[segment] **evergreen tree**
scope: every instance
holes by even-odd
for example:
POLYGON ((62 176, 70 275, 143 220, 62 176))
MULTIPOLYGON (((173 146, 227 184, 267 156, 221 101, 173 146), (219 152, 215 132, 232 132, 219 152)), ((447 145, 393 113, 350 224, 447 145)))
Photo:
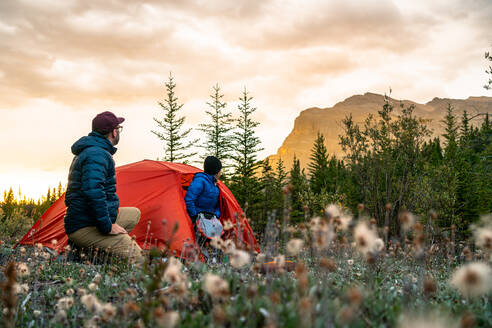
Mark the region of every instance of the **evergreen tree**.
POLYGON ((291 205, 292 209, 291 216, 291 222, 302 222, 304 219, 304 205, 302 201, 302 194, 306 191, 307 187, 307 180, 301 168, 299 158, 298 160, 294 154, 293 165, 289 173, 289 181, 292 186, 291 196, 291 205))
POLYGON ((453 112, 453 108, 451 104, 448 104, 446 111, 446 115, 441 122, 445 125, 445 133, 442 135, 445 139, 446 148, 445 146, 445 158, 448 160, 455 161, 457 154, 457 147, 458 131, 459 127, 457 123, 456 117, 453 112))
POLYGON ((220 92, 220 88, 217 83, 213 88, 213 94, 210 95, 211 101, 206 104, 211 108, 205 112, 210 117, 211 123, 201 124, 199 130, 205 133, 206 139, 201 147, 205 149, 206 153, 215 156, 223 162, 223 167, 227 167, 226 163, 231 157, 233 140, 230 134, 234 127, 231 125, 234 121, 232 118, 232 114, 224 111, 227 104, 221 100, 225 96, 220 92))
POLYGON ((328 186, 328 163, 329 159, 327 151, 325 144, 325 140, 323 135, 318 132, 317 137, 314 143, 313 147, 311 151, 310 162, 308 166, 310 173, 310 182, 311 190, 315 193, 320 193, 327 190, 328 186))
POLYGON ((238 109, 240 113, 239 117, 236 121, 236 128, 233 135, 233 143, 234 151, 232 155, 232 165, 234 169, 234 173, 230 181, 230 188, 241 206, 245 207, 247 203, 249 207, 249 212, 253 215, 259 215, 258 212, 261 212, 261 185, 260 181, 255 175, 257 169, 259 164, 257 160, 257 153, 264 149, 260 147, 261 140, 255 134, 255 129, 260 123, 253 120, 252 115, 257 109, 251 105, 252 98, 245 88, 239 100, 238 109))
POLYGON ((12 187, 10 187, 8 191, 4 191, 3 201, 1 207, 3 211, 4 216, 2 217, 6 220, 10 218, 16 206, 16 201, 14 193, 12 187))
POLYGON ((167 97, 163 102, 159 102, 160 107, 164 112, 163 119, 153 118, 157 125, 164 131, 160 132, 154 130, 150 131, 155 134, 157 137, 165 142, 165 155, 163 160, 173 162, 183 161, 183 163, 187 163, 189 158, 197 154, 196 152, 185 152, 191 147, 199 141, 197 140, 186 142, 186 139, 191 131, 192 129, 182 130, 185 119, 185 116, 180 117, 178 116, 179 112, 182 108, 183 104, 179 104, 174 90, 176 86, 172 74, 170 74, 168 80, 165 84, 167 97))

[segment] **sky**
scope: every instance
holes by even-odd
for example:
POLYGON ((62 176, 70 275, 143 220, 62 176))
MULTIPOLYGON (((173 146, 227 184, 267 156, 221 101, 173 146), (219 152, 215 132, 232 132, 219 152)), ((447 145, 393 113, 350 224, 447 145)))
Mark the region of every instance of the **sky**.
MULTIPOLYGON (((396 1, 384 0, 344 1, 242 0, 150 0, 146 1, 126 0, 0 0, 0 191, 13 187, 15 192, 36 198, 46 193, 48 186, 66 185, 69 166, 73 156, 69 148, 79 138, 90 133, 92 117, 107 109, 126 119, 115 159, 117 165, 163 157, 165 145, 150 131, 157 127, 152 118, 162 115, 158 102, 165 98, 164 84, 171 72, 175 78, 177 95, 187 127, 193 128, 206 121, 206 104, 215 84, 220 86, 229 111, 238 116, 237 101, 245 87, 253 98, 252 103, 257 109, 253 118, 261 123, 256 132, 263 142, 260 158, 275 153, 291 130, 301 110, 312 107, 330 107, 350 96, 367 92, 386 93, 392 88, 392 97, 425 103, 435 97, 462 98, 492 94, 482 88, 486 81, 484 52, 492 50, 490 26, 492 19, 492 0, 396 1)), ((191 136, 204 138, 198 131, 191 136)))

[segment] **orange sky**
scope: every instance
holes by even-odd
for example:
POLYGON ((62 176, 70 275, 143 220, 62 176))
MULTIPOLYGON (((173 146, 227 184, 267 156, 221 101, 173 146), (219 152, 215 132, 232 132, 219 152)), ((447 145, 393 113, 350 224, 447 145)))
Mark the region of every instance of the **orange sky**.
POLYGON ((260 155, 265 156, 275 152, 292 128, 296 116, 305 108, 331 106, 349 96, 369 91, 383 94, 392 88, 394 98, 428 102, 434 97, 464 98, 492 94, 481 88, 486 81, 484 52, 490 49, 492 41, 489 26, 492 19, 492 1, 436 1, 286 1, 276 0, 248 1, 153 0, 87 1, 20 0, 16 1, 0 1, 0 191, 12 186, 36 198, 61 181, 64 185, 71 159, 70 146, 75 140, 89 132, 91 119, 98 113, 109 109, 127 118, 115 162, 119 165, 147 158, 154 159, 163 155, 162 144, 150 131, 156 126, 151 118, 159 115, 158 101, 164 96, 163 84, 171 70, 177 82, 177 93, 189 126, 193 127, 205 120, 205 103, 213 85, 219 83, 229 104, 228 109, 236 113, 236 101, 245 85, 251 92, 257 111, 256 117, 261 123, 258 132, 265 149, 260 155))

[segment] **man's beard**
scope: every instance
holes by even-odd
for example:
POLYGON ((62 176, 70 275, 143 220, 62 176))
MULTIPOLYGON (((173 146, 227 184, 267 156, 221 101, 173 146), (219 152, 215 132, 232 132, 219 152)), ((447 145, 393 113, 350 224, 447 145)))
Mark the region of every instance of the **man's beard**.
POLYGON ((116 137, 112 139, 112 142, 113 146, 116 146, 118 143, 120 139, 120 135, 118 131, 116 137))

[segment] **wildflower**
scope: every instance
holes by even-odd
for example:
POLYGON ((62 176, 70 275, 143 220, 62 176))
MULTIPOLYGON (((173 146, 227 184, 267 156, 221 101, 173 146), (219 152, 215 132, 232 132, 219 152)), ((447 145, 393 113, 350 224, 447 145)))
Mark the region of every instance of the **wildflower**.
POLYGON ((165 281, 171 284, 177 284, 181 282, 186 279, 186 277, 181 271, 182 267, 182 263, 176 258, 175 257, 171 257, 165 270, 163 276, 164 281, 165 281))
POLYGON ((69 308, 73 306, 74 302, 73 298, 71 297, 62 297, 64 298, 60 298, 55 306, 55 309, 64 311, 69 309, 69 308))
POLYGON ((347 262, 348 265, 352 266, 354 264, 354 260, 352 259, 348 259, 347 262))
POLYGON ((354 306, 358 306, 361 302, 363 297, 363 295, 359 288, 355 287, 351 287, 347 292, 346 297, 350 304, 354 306))
POLYGON ((83 296, 87 294, 87 290, 83 288, 78 288, 77 290, 77 294, 81 296, 83 296))
POLYGON ((99 326, 98 324, 100 323, 101 319, 98 315, 95 315, 89 320, 84 323, 84 328, 98 328, 99 326))
POLYGON ((415 223, 415 218, 412 213, 408 212, 405 211, 405 212, 400 213, 399 218, 400 223, 404 231, 407 231, 411 229, 415 223))
POLYGON ((335 272, 337 268, 335 261, 332 259, 325 258, 321 258, 319 261, 319 266, 322 268, 327 270, 331 272, 335 272))
POLYGON ((116 314, 116 310, 114 306, 110 303, 106 303, 102 306, 101 311, 101 316, 104 321, 108 321, 112 319, 115 315, 116 314))
POLYGON ((64 310, 58 310, 55 315, 55 320, 58 321, 65 321, 67 318, 66 311, 64 310))
POLYGON ((20 278, 21 277, 29 275, 29 269, 26 263, 20 262, 22 263, 18 263, 17 268, 17 274, 20 278))
POLYGON ((273 261, 275 264, 277 268, 284 268, 285 266, 285 256, 283 255, 279 255, 276 257, 274 257, 273 261))
POLYGON ((64 249, 66 252, 70 252, 71 250, 71 246, 67 244, 64 248, 64 249))
POLYGON ((264 253, 260 253, 256 255, 256 262, 260 263, 264 263, 266 260, 266 255, 264 253))
POLYGON ((475 242, 476 246, 480 248, 485 251, 492 251, 492 229, 485 227, 484 228, 480 228, 475 230, 474 233, 475 242))
POLYGON ((224 280, 220 277, 214 274, 208 273, 207 273, 204 278, 204 290, 214 298, 218 298, 225 297, 229 295, 229 284, 224 280))
POLYGON ((36 248, 40 251, 42 251, 43 247, 44 246, 40 243, 36 243, 36 248))
POLYGON ((223 252, 226 253, 230 253, 236 249, 236 246, 233 240, 231 239, 227 239, 227 240, 223 242, 223 252))
POLYGON ((35 310, 34 309, 33 314, 35 317, 39 317, 41 315, 41 311, 39 310, 35 310))
POLYGON ((223 229, 226 231, 229 230, 233 229, 234 225, 233 224, 230 220, 225 220, 227 221, 224 221, 223 229))
POLYGON ((26 253, 26 248, 24 247, 20 247, 19 252, 20 250, 21 255, 22 254, 26 253))
POLYGON ((456 289, 465 296, 470 297, 479 296, 488 293, 492 288, 492 273, 490 267, 484 263, 478 262, 474 262, 465 265, 456 270, 453 274, 450 283, 456 289))
POLYGON ((57 244, 57 240, 56 239, 52 239, 51 242, 51 243, 54 248, 57 244))
POLYGON ((304 242, 302 239, 295 238, 293 239, 292 239, 287 243, 286 248, 289 255, 295 256, 300 252, 303 246, 304 242))
POLYGON ((66 291, 66 295, 71 296, 74 294, 74 290, 71 288, 66 291))
POLYGON ((349 227, 351 222, 352 222, 352 216, 346 215, 344 215, 339 218, 339 228, 343 231, 347 231, 349 227))
POLYGON ((437 286, 435 280, 430 276, 426 276, 423 283, 423 289, 425 294, 428 295, 434 294, 437 290, 437 286))
POLYGON ((91 283, 88 285, 88 289, 91 291, 94 291, 98 288, 96 283, 91 283))
POLYGON ((340 217, 340 209, 338 205, 334 204, 330 204, 325 208, 325 212, 328 218, 333 218, 340 217))
POLYGON ((374 250, 378 252, 381 252, 384 248, 384 242, 381 238, 377 238, 374 243, 374 250))
POLYGON ((72 285, 73 283, 73 279, 71 277, 67 277, 66 280, 65 279, 67 285, 72 285))
POLYGON ((98 284, 102 278, 102 276, 98 273, 94 276, 93 281, 94 283, 98 284))
MULTIPOLYGON (((354 229, 354 237, 358 250, 365 255, 371 252, 377 251, 377 247, 381 246, 379 242, 375 241, 378 239, 375 231, 369 228, 366 222, 360 222, 354 229)), ((384 242, 383 245, 384 247, 384 242)))
POLYGON ((249 253, 245 251, 241 250, 235 250, 230 253, 230 265, 235 268, 240 268, 246 266, 250 264, 251 257, 249 253))
POLYGON ((406 314, 408 315, 403 315, 399 318, 397 327, 400 328, 456 328, 459 327, 448 319, 438 315, 439 314, 414 315, 410 315, 406 314))
POLYGON ((15 283, 13 287, 15 293, 18 294, 26 294, 29 290, 29 288, 27 284, 21 284, 15 283))
POLYGON ((99 301, 95 295, 91 294, 88 294, 81 297, 81 301, 88 310, 94 312, 98 312, 100 311, 102 307, 99 301))
POLYGON ((313 242, 316 249, 321 250, 326 249, 331 242, 335 234, 334 234, 332 226, 325 220, 318 217, 314 217, 316 218, 311 219, 310 224, 313 242))
POLYGON ((170 312, 165 312, 162 314, 155 316, 157 325, 160 327, 165 328, 171 328, 175 327, 179 319, 179 315, 178 312, 174 311, 168 311, 170 312))

